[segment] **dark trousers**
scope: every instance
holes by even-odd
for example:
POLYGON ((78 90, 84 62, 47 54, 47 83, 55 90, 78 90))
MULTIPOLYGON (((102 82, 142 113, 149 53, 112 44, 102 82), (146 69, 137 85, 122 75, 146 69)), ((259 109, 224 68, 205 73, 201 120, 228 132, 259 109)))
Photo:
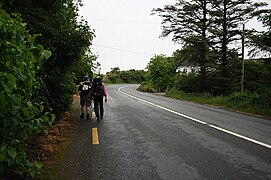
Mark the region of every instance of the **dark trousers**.
POLYGON ((103 118, 104 111, 103 104, 103 96, 96 96, 98 97, 94 97, 94 108, 95 114, 97 118, 103 118))

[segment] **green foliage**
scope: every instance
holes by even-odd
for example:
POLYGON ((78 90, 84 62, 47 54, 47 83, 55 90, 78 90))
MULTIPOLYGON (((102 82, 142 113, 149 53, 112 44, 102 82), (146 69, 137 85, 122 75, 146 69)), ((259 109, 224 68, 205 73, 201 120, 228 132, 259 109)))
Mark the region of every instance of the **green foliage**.
POLYGON ((163 27, 162 36, 165 37, 172 33, 173 37, 173 41, 181 43, 187 42, 187 40, 191 42, 191 39, 186 39, 192 37, 196 37, 198 38, 193 40, 195 44, 195 40, 199 43, 204 42, 205 37, 204 33, 206 30, 206 24, 209 20, 206 18, 207 12, 206 10, 207 6, 206 1, 198 0, 189 1, 185 0, 179 0, 173 5, 166 5, 162 8, 153 9, 153 14, 157 14, 162 17, 162 21, 163 27))
POLYGON ((194 73, 190 73, 188 74, 176 75, 175 84, 175 88, 182 91, 189 93, 194 92, 200 92, 199 85, 200 81, 199 80, 199 76, 196 76, 198 75, 194 73))
POLYGON ((96 56, 90 53, 92 52, 87 52, 86 54, 82 55, 82 57, 78 60, 73 68, 73 72, 75 75, 75 79, 76 83, 81 82, 83 78, 85 75, 89 75, 89 77, 93 78, 93 71, 99 67, 95 67, 95 61, 97 60, 97 56, 96 56))
POLYGON ((173 87, 174 80, 176 71, 176 67, 173 59, 171 58, 169 58, 163 55, 156 55, 156 56, 152 58, 148 64, 148 68, 147 66, 148 72, 147 77, 150 83, 155 87, 158 92, 163 92, 169 87, 173 87))
POLYGON ((134 84, 143 82, 145 80, 146 72, 143 70, 136 70, 132 69, 132 70, 125 71, 121 71, 120 75, 120 79, 125 83, 132 83, 134 84))
POLYGON ((151 83, 147 82, 143 82, 139 87, 138 89, 143 92, 145 92, 156 93, 157 91, 153 85, 151 83))
POLYGON ((111 68, 111 72, 106 73, 106 75, 104 78, 106 83, 111 83, 115 84, 120 83, 135 84, 139 84, 145 81, 146 72, 143 70, 135 70, 133 69, 125 71, 121 71, 118 66, 114 68, 111 68))
MULTIPOLYGON (((211 11, 207 8, 210 6, 210 1, 204 0, 195 0, 191 1, 185 0, 179 0, 173 5, 165 5, 163 9, 159 8, 153 10, 153 12, 158 14, 162 19, 163 28, 162 35, 164 37, 173 34, 173 41, 183 44, 185 48, 190 50, 190 54, 186 60, 190 60, 190 62, 193 57, 193 62, 199 64, 200 67, 199 76, 201 76, 200 89, 205 92, 206 76, 206 64, 210 59, 207 58, 210 47, 212 38, 209 38, 208 34, 208 29, 210 25, 209 15, 208 12, 211 11)), ((185 55, 189 55, 187 53, 183 52, 185 55)))
POLYGON ((105 80, 106 83, 119 84, 124 82, 120 79, 120 68, 118 67, 113 67, 115 68, 111 68, 111 71, 106 73, 105 80))
POLYGON ((51 107, 53 108, 53 111, 57 118, 59 118, 62 112, 66 111, 66 110, 70 109, 70 108, 72 101, 72 96, 76 91, 76 87, 74 82, 75 76, 74 78, 74 74, 67 74, 60 69, 54 68, 54 71, 48 72, 48 75, 45 81, 49 90, 55 90, 50 92, 50 99, 49 99, 51 107))
POLYGON ((118 74, 120 73, 120 68, 118 67, 113 67, 115 68, 111 68, 111 73, 118 74))
POLYGON ((239 56, 237 52, 239 47, 235 45, 237 41, 241 39, 242 33, 239 29, 240 29, 240 24, 244 23, 253 17, 253 13, 260 7, 264 5, 260 3, 255 3, 250 0, 244 0, 240 1, 232 0, 224 1, 216 0, 211 3, 210 9, 211 27, 207 30, 211 33, 212 41, 212 48, 218 56, 217 67, 217 76, 220 80, 220 94, 226 95, 231 93, 234 85, 232 80, 235 76, 233 74, 234 67, 233 69, 234 64, 238 62, 238 58, 239 56))
POLYGON ((173 88, 166 92, 166 96, 171 97, 178 99, 186 100, 195 102, 203 104, 209 104, 221 106, 227 106, 227 102, 225 98, 221 96, 219 96, 215 97, 208 93, 187 93, 177 89, 176 89, 173 88))
POLYGON ((93 32, 84 19, 79 19, 78 12, 78 7, 81 1, 66 0, 60 1, 44 1, 28 0, 27 2, 23 0, 18 0, 14 1, 3 1, 3 7, 10 13, 17 12, 15 13, 20 13, 30 32, 34 34, 42 34, 37 39, 38 42, 43 45, 47 49, 51 49, 52 55, 40 69, 39 74, 44 83, 45 87, 36 93, 41 96, 45 90, 44 97, 40 97, 40 99, 47 99, 46 109, 51 109, 54 114, 59 117, 63 111, 68 110, 71 104, 71 96, 75 91, 75 87, 73 83, 84 74, 92 74, 92 69, 93 65, 92 62, 93 58, 86 55, 90 44, 94 36, 93 32))
POLYGON ((244 94, 238 93, 232 93, 231 95, 227 96, 217 96, 215 97, 207 93, 208 94, 198 93, 186 93, 182 91, 173 88, 166 92, 166 96, 175 98, 185 100, 191 101, 203 104, 215 105, 216 106, 229 108, 258 115, 269 117, 271 117, 271 101, 270 103, 271 91, 267 90, 261 93, 242 93, 244 94))
POLYGON ((110 83, 115 84, 122 83, 124 82, 120 81, 119 75, 111 72, 107 72, 105 77, 105 81, 106 83, 110 83))
MULTIPOLYGON (((179 0, 173 5, 166 5, 162 8, 153 9, 153 13, 157 13, 162 19, 163 30, 162 35, 163 37, 173 34, 173 41, 183 44, 183 48, 180 53, 185 56, 175 56, 180 60, 179 62, 189 61, 200 66, 200 71, 198 72, 199 86, 196 90, 200 89, 201 93, 208 91, 213 88, 208 87, 210 83, 208 81, 213 78, 217 79, 220 83, 216 88, 216 94, 226 95, 231 93, 236 87, 236 82, 235 78, 237 74, 234 68, 239 61, 238 46, 236 46, 236 42, 241 39, 240 24, 252 18, 259 7, 266 5, 265 3, 255 3, 251 0, 243 0, 239 1, 235 0, 226 0, 228 1, 215 0, 211 1, 207 0, 179 0)), ((264 16, 263 20, 266 25, 269 20, 268 16, 264 16)), ((267 37, 265 42, 269 42, 267 37)))
POLYGON ((261 57, 270 57, 271 53, 271 9, 265 9, 256 12, 257 18, 263 25, 267 30, 268 31, 264 31, 258 32, 254 30, 255 31, 250 31, 247 36, 248 36, 249 40, 249 45, 252 50, 248 54, 254 57, 260 56, 261 57))
POLYGON ((252 106, 264 109, 270 109, 271 107, 271 90, 267 90, 267 89, 262 92, 256 93, 257 92, 251 93, 242 93, 244 94, 238 93, 234 93, 230 95, 229 100, 231 103, 237 106, 242 107, 250 107, 252 106))
POLYGON ((10 171, 15 171, 18 173, 24 173, 33 176, 35 176, 42 165, 38 163, 32 163, 27 159, 26 152, 26 143, 29 138, 30 137, 41 132, 45 132, 54 119, 54 115, 44 112, 44 107, 41 102, 34 98, 33 90, 41 88, 41 79, 37 77, 37 73, 44 61, 50 57, 51 53, 52 52, 44 50, 43 46, 34 44, 36 36, 32 36, 27 33, 25 25, 19 18, 13 19, 5 12, 0 8, 0 48, 0 77, 1 81, 0 88, 0 135, 1 139, 0 158, 0 176, 2 177, 10 171))

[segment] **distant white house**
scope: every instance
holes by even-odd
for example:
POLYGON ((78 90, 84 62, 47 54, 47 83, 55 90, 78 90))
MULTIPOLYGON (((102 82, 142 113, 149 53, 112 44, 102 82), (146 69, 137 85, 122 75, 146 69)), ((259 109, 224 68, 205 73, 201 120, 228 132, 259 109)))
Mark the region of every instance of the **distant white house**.
POLYGON ((196 64, 189 62, 187 60, 183 62, 176 71, 176 72, 188 74, 194 72, 196 73, 199 72, 200 68, 199 70, 200 67, 196 64))

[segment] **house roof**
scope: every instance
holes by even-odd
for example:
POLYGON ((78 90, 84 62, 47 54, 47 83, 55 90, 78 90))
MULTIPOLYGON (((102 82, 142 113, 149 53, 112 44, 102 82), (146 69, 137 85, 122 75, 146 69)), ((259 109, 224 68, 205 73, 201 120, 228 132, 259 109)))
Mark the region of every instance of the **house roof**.
POLYGON ((189 66, 193 67, 198 66, 197 63, 191 62, 190 62, 187 60, 186 60, 178 67, 184 67, 182 66, 188 67, 189 66))

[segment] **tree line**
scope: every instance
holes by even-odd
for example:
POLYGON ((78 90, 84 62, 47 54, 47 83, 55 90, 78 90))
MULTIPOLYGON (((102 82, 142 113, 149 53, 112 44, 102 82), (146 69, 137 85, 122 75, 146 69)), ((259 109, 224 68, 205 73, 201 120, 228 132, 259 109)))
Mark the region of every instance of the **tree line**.
POLYGON ((239 101, 249 98, 251 103, 267 108, 271 108, 271 60, 270 56, 271 52, 271 10, 266 8, 267 4, 263 2, 254 2, 250 0, 177 0, 174 5, 167 5, 162 8, 153 9, 153 15, 159 15, 162 19, 162 37, 172 35, 173 41, 182 45, 182 48, 174 52, 171 58, 163 55, 157 55, 151 59, 147 67, 148 72, 147 81, 141 85, 141 89, 148 91, 166 91, 172 89, 183 91, 189 93, 198 93, 209 94, 213 96, 227 96, 240 91, 241 87, 240 83, 242 66, 241 39, 245 38, 245 45, 251 49, 249 53, 250 57, 245 63, 244 93, 240 94, 239 101), (252 18, 256 18, 267 29, 264 31, 257 31, 253 29, 242 31, 242 25, 252 18), (179 72, 178 69, 184 62, 188 62, 192 67, 199 67, 199 71, 193 71, 189 73, 179 72))
POLYGON ((97 57, 91 53, 89 47, 95 35, 93 31, 85 20, 79 17, 78 11, 82 1, 64 0, 49 1, 45 0, 0 0, 0 56, 1 60, 0 65, 0 76, 1 80, 0 99, 0 135, 1 139, 0 158, 0 178, 4 177, 12 172, 32 177, 36 176, 42 167, 42 163, 29 161, 28 153, 28 143, 40 133, 46 133, 48 128, 52 123, 56 123, 62 113, 70 108, 72 101, 72 95, 76 90, 75 82, 83 77, 86 73, 92 76, 93 68, 95 68, 95 61, 97 57))
POLYGON ((120 68, 118 67, 113 67, 115 68, 111 68, 111 71, 106 73, 106 74, 103 78, 105 82, 105 83, 116 84, 120 84, 124 83, 131 84, 139 84, 144 81, 146 80, 146 72, 143 70, 137 70, 133 69, 129 70, 120 70, 120 68))

